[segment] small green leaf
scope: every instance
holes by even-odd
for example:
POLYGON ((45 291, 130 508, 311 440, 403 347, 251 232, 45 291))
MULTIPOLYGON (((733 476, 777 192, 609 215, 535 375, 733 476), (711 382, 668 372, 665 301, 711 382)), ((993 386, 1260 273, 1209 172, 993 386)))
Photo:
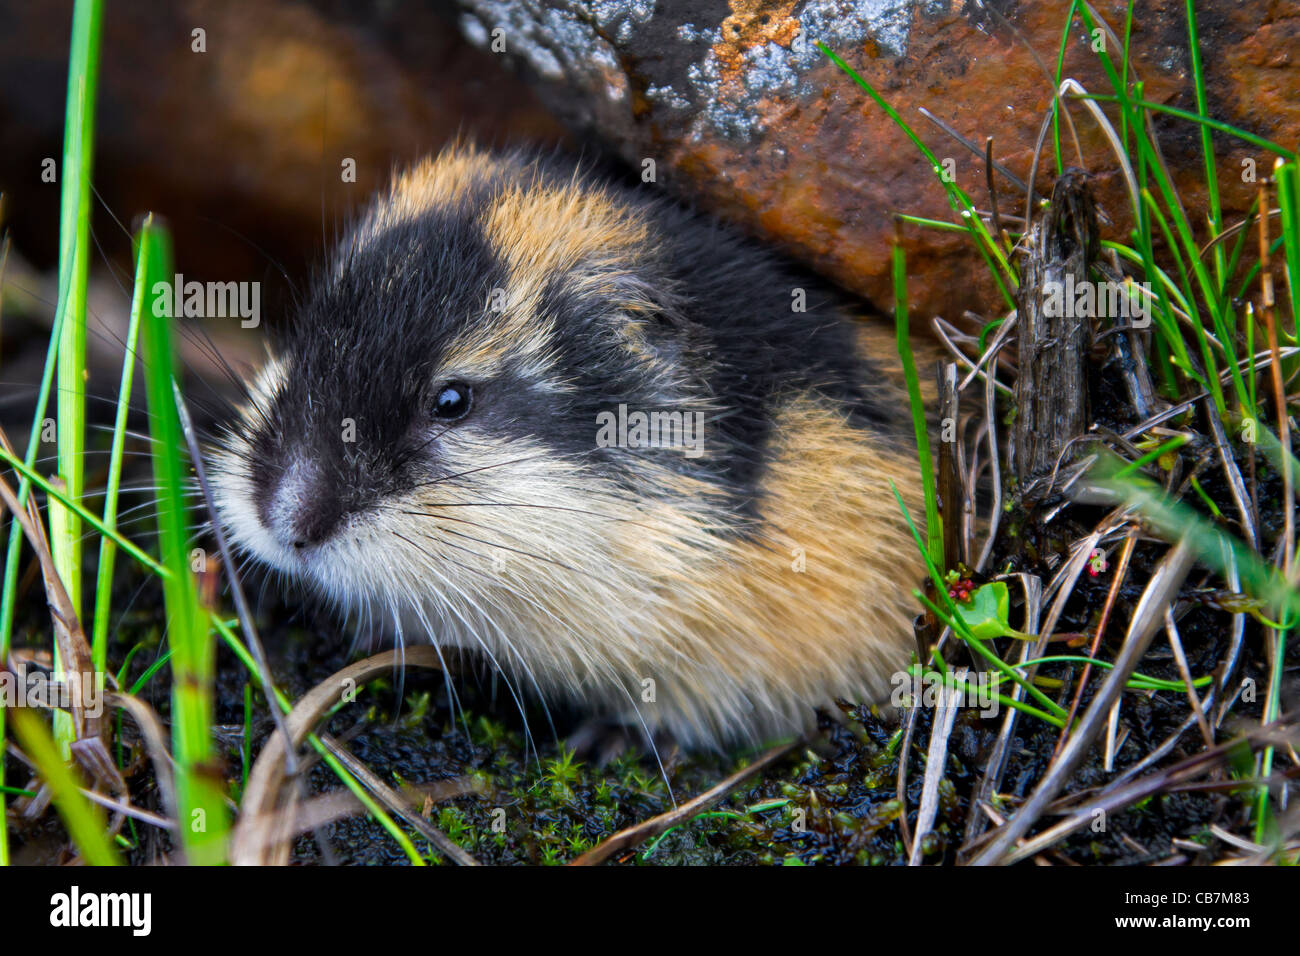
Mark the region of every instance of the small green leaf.
POLYGON ((982 640, 1005 636, 1009 630, 1009 592, 1005 582, 997 581, 983 585, 973 592, 968 603, 958 605, 958 612, 975 637, 982 640))

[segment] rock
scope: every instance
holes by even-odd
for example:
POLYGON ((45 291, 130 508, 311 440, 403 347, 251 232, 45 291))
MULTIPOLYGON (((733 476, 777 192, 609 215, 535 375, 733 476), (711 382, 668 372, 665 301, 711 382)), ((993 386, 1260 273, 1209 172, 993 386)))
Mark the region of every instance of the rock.
MULTIPOLYGON (((923 106, 980 146, 992 135, 996 156, 1020 178, 1027 178, 1042 117, 1052 100, 1054 66, 1069 3, 1007 0, 989 4, 938 0, 604 0, 598 1, 460 0, 462 31, 471 42, 507 58, 535 79, 547 102, 577 128, 596 132, 636 167, 653 158, 658 181, 787 249, 810 265, 883 306, 892 302, 888 263, 895 211, 951 220, 946 199, 919 152, 876 104, 812 44, 820 38, 881 93, 942 159, 953 159, 957 183, 987 209, 984 163, 917 112, 923 106)), ((1210 0, 1196 4, 1211 115, 1294 147, 1300 123, 1300 10, 1295 3, 1210 0)), ((957 318, 967 308, 989 313, 1001 307, 982 260, 963 236, 907 227, 911 297, 918 315, 957 318)), ((1183 2, 1160 0, 1140 5, 1133 26, 1133 64, 1150 100, 1195 110, 1183 2)), ((1113 156, 1093 122, 1078 105, 1073 110, 1086 167, 1099 175, 1093 184, 1104 212, 1125 230, 1128 204, 1113 156)), ((1197 127, 1161 118, 1155 122, 1177 184, 1192 207, 1205 195, 1197 127)), ((1265 171, 1272 161, 1233 139, 1215 135, 1225 210, 1240 217, 1253 197, 1254 186, 1242 182, 1242 159, 1257 158, 1265 171)), ((1065 73, 1093 92, 1112 92, 1082 24, 1077 22, 1067 46, 1065 73)), ((1122 34, 1126 2, 1107 0, 1093 5, 1122 34)), ((1023 193, 999 178, 1002 214, 1023 208, 1023 193)), ((1051 191, 1054 165, 1045 155, 1036 188, 1041 196, 1051 191)), ((1111 38, 1103 40, 1118 63, 1122 48, 1111 38)))
MULTIPOLYGON (((980 145, 991 134, 998 158, 1024 179, 1052 86, 1030 49, 1052 70, 1068 3, 1001 0, 994 4, 932 0, 598 0, 443 0, 421 5, 350 5, 331 0, 184 0, 164 5, 122 1, 105 5, 95 183, 102 200, 125 225, 146 209, 163 213, 175 231, 179 268, 197 278, 273 280, 277 263, 298 278, 320 255, 324 238, 399 165, 463 132, 484 142, 555 142, 566 134, 534 92, 580 133, 593 131, 636 167, 653 158, 658 183, 737 222, 884 307, 892 301, 887 265, 895 211, 948 219, 947 202, 918 151, 873 102, 810 43, 820 36, 888 99, 943 159, 953 159, 957 182, 986 208, 984 164, 916 112, 921 105, 980 145), (338 166, 345 157, 357 160, 357 182, 342 183, 338 166), (191 30, 206 30, 206 53, 193 52, 191 30)), ((40 270, 51 266, 57 253, 58 188, 38 181, 41 160, 60 156, 70 6, 0 1, 0 182, 11 239, 40 270)), ((1293 2, 1203 0, 1199 20, 1211 109, 1216 117, 1293 145, 1300 125, 1299 10, 1293 2)), ((908 226, 910 294, 919 316, 996 310, 1000 304, 981 261, 962 237, 908 226)), ((1151 99, 1193 109, 1182 2, 1140 3, 1133 31, 1136 68, 1151 99)), ((1122 227, 1127 203, 1112 155, 1090 119, 1078 106, 1073 112, 1101 208, 1122 227)), ((1188 122, 1157 121, 1176 180, 1192 206, 1204 197, 1198 132, 1188 122)), ((1253 199, 1253 186, 1241 182, 1241 160, 1264 156, 1217 135, 1225 208, 1239 216, 1253 199)), ((1076 27, 1067 49, 1066 72, 1092 91, 1109 89, 1081 27, 1076 27)), ((105 251, 120 267, 129 263, 127 239, 100 208, 94 226, 105 251)), ((1017 210, 1017 188, 998 178, 1003 214, 1017 210)), ((1122 31, 1124 0, 1095 4, 1122 31)), ((1044 161, 1036 187, 1050 193, 1053 163, 1044 161)))

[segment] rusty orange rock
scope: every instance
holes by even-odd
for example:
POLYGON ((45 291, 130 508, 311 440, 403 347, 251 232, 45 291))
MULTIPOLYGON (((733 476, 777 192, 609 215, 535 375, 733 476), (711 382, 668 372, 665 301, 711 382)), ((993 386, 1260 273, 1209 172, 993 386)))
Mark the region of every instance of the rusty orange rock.
MULTIPOLYGON (((991 135, 997 157, 1021 179, 1027 178, 1042 117, 1052 102, 1055 64, 1070 3, 1017 0, 985 4, 928 0, 736 0, 717 2, 610 0, 596 4, 526 0, 459 0, 470 40, 499 28, 507 54, 532 71, 547 100, 572 123, 596 132, 635 164, 654 157, 660 181, 784 247, 819 270, 884 306, 891 300, 888 264, 896 212, 952 219, 946 200, 921 154, 869 97, 817 50, 812 41, 823 40, 885 97, 943 159, 953 159, 957 183, 987 209, 984 162, 920 115, 922 106, 980 146, 991 135)), ((1208 0, 1196 6, 1212 116, 1294 147, 1300 128, 1300 7, 1293 3, 1208 0)), ((959 318, 964 309, 991 310, 1000 306, 982 261, 962 235, 907 228, 912 299, 919 314, 959 318)), ((1161 0, 1139 5, 1132 31, 1133 69, 1152 101, 1195 110, 1183 3, 1161 0)), ((1093 121, 1077 105, 1073 110, 1082 163, 1067 135, 1066 158, 1097 173, 1096 191, 1116 230, 1126 229, 1127 200, 1114 158, 1093 121)), ((1204 195, 1199 132, 1187 122, 1158 118, 1156 123, 1175 182, 1194 206, 1204 195)), ((1065 48, 1064 73, 1092 92, 1112 93, 1093 44, 1106 43, 1117 62, 1122 52, 1115 36, 1093 37, 1076 18, 1065 48)), ((1242 215, 1253 197, 1253 186, 1242 182, 1242 160, 1264 157, 1236 140, 1215 135, 1226 215, 1242 215)), ((1096 2, 1101 17, 1122 35, 1126 2, 1096 2)), ((1023 194, 999 176, 1002 212, 1023 209, 1023 194)), ((1036 187, 1049 192, 1055 164, 1045 155, 1036 187)))

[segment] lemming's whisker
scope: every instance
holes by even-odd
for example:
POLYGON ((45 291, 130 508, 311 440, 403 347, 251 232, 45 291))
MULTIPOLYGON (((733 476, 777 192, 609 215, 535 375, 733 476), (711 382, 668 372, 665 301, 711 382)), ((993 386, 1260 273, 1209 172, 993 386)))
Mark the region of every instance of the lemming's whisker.
MULTIPOLYGON (((595 652, 590 659, 599 664, 602 670, 607 671, 612 683, 617 686, 627 699, 641 726, 645 740, 653 754, 660 774, 665 784, 667 791, 675 806, 676 801, 672 794, 672 787, 654 737, 644 717, 641 713, 634 696, 618 677, 613 667, 606 662, 603 662, 599 654, 595 652)), ((545 702, 545 697, 540 688, 529 664, 518 652, 513 643, 508 637, 500 626, 494 623, 494 628, 512 655, 528 675, 546 712, 548 721, 551 725, 552 735, 555 736, 555 729, 545 702)), ((593 650, 589 639, 582 635, 566 621, 559 622, 569 631, 580 644, 590 652, 593 650)), ((480 558, 485 557, 469 549, 444 540, 435 539, 432 535, 424 535, 430 540, 436 541, 439 545, 464 550, 480 558)), ((505 547, 466 535, 462 535, 449 529, 442 529, 448 533, 455 534, 490 546, 505 547)), ((516 592, 515 596, 526 601, 537 610, 542 610, 532 598, 520 592, 516 592)), ((506 548, 506 550, 516 551, 518 549, 506 548)), ((429 554, 426 549, 421 548, 424 553, 429 554)), ((500 669, 494 658, 493 663, 500 669)), ((559 565, 568 569, 568 565, 559 565)), ((475 639, 481 641, 475 633, 475 639)), ((399 534, 404 540, 410 541, 399 534)), ((535 555, 527 555, 533 557, 539 557, 535 555)), ((507 676, 502 671, 502 676, 507 676)), ((458 589, 458 593, 463 593, 458 589)))
POLYGON ((669 797, 675 808, 677 804, 668 775, 654 737, 638 705, 635 697, 627 687, 614 675, 613 683, 620 689, 627 698, 642 728, 644 737, 655 759, 661 778, 664 782, 669 797))
MULTIPOLYGON (((411 605, 425 632, 442 668, 442 682, 447 692, 447 702, 451 705, 452 713, 459 714, 460 726, 464 728, 465 736, 469 737, 469 719, 465 711, 464 704, 451 679, 451 669, 447 665, 447 659, 442 652, 442 646, 425 610, 418 602, 412 600, 411 605)), ((369 619, 369 602, 367 602, 367 619, 369 619)))
POLYGON ((426 504, 425 506, 439 509, 467 507, 486 507, 519 508, 555 511, 565 512, 600 518, 607 520, 635 524, 644 524, 626 517, 604 514, 586 509, 563 506, 513 502, 478 501, 476 502, 439 502, 435 504, 426 504))
MULTIPOLYGON (((168 489, 156 484, 125 484, 118 487, 118 494, 159 493, 168 489)), ((182 490, 182 496, 187 497, 196 497, 200 491, 196 488, 187 488, 182 490)), ((106 493, 108 488, 98 488, 90 493, 99 494, 106 493)))
MULTIPOLYGON (((89 458, 93 456, 101 456, 111 454, 111 449, 83 449, 79 456, 85 458, 89 458)), ((48 455, 41 455, 33 458, 33 464, 48 464, 56 462, 58 459, 57 453, 53 453, 48 455)))
POLYGON ((136 505, 123 509, 119 509, 116 516, 115 521, 118 526, 122 526, 128 517, 146 509, 152 509, 146 515, 146 517, 152 517, 156 512, 157 501, 154 499, 148 499, 136 505))
MULTIPOLYGON (((596 664, 597 669, 605 673, 627 698, 642 728, 643 735, 654 756, 660 773, 670 797, 676 805, 670 782, 653 734, 640 710, 634 697, 620 679, 613 665, 604 659, 592 645, 590 639, 578 631, 566 620, 555 618, 589 654, 588 662, 596 664)), ((541 692, 531 668, 518 652, 499 625, 494 625, 510 652, 528 674, 545 708, 545 695, 541 692)), ((536 610, 545 611, 535 600, 525 593, 516 591, 514 596, 525 601, 536 610)), ((460 548, 450 542, 437 540, 430 535, 424 536, 444 546, 460 548)), ((555 729, 547 708, 546 713, 554 737, 555 729)))
POLYGON ((398 654, 397 659, 394 663, 395 677, 396 702, 393 725, 395 728, 400 717, 402 704, 404 700, 404 691, 406 671, 405 660, 405 641, 399 613, 394 601, 390 600, 390 605, 392 609, 394 628, 394 640, 398 654))
MULTIPOLYGON (((535 755, 539 754, 528 723, 526 711, 521 698, 509 677, 485 642, 451 601, 445 603, 460 620, 465 627, 465 632, 470 634, 488 656, 494 667, 500 672, 513 699, 524 723, 526 746, 531 747, 535 755)), ((432 562, 428 569, 442 579, 445 585, 460 598, 474 603, 455 582, 443 575, 439 567, 439 559, 415 542, 395 530, 393 534, 430 558, 432 562)), ((536 687, 536 680, 527 664, 524 669, 536 687)), ((475 604, 476 609, 482 614, 482 609, 475 604)), ((491 620, 489 616, 484 615, 485 620, 491 620)), ((512 646, 507 639, 507 646, 512 646)))
MULTIPOLYGON (((130 438, 152 444, 156 443, 160 440, 147 433, 141 432, 128 428, 123 428, 122 433, 130 438)), ((104 424, 94 423, 90 423, 89 427, 94 430, 112 434, 116 434, 117 430, 112 426, 104 424)))
MULTIPOLYGON (((458 714, 467 738, 471 735, 466 713, 459 695, 455 689, 447 663, 437 636, 423 608, 415 604, 415 612, 424 628, 437 655, 443 672, 444 684, 448 694, 449 703, 452 707, 454 712, 458 714)), ((367 613, 370 606, 367 601, 367 613)))
POLYGON ((605 514, 595 511, 567 506, 561 506, 514 502, 478 501, 480 502, 453 502, 421 503, 423 507, 436 510, 423 511, 404 510, 402 513, 414 516, 429 517, 446 517, 452 519, 439 513, 445 509, 474 507, 483 508, 514 508, 561 512, 598 518, 609 521, 621 523, 654 531, 658 530, 653 525, 637 519, 605 514))
MULTIPOLYGON (((109 406, 115 410, 120 405, 120 398, 117 394, 105 395, 89 392, 82 392, 83 397, 89 402, 96 402, 109 406)), ((128 404, 129 413, 145 416, 151 420, 156 415, 145 406, 133 404, 128 404)), ((52 386, 57 392, 72 394, 73 390, 60 386, 56 383, 52 386)), ((111 427, 103 425, 111 431, 111 427)), ((4 383, 8 384, 19 384, 17 383, 4 383)))
POLYGON ((442 476, 417 484, 415 488, 423 488, 450 481, 466 476, 509 465, 522 463, 547 457, 547 456, 539 454, 477 467, 459 473, 442 476))
MULTIPOLYGON (((258 606, 262 606, 265 601, 267 591, 271 584, 273 579, 273 575, 262 575, 261 582, 258 591, 258 606)), ((281 575, 277 572, 274 578, 279 586, 283 589, 284 583, 281 575)))
MULTIPOLYGON (((246 397, 249 391, 247 384, 236 372, 212 340, 206 329, 188 329, 182 325, 182 333, 200 352, 209 358, 241 397, 246 397)), ((227 406, 229 402, 209 384, 209 391, 227 406)))
MULTIPOLYGON (((125 603, 117 614, 117 619, 120 623, 130 613, 145 590, 153 581, 152 577, 145 577, 140 584, 135 587, 125 603)), ((115 633, 113 628, 110 625, 109 634, 115 633)), ((160 644, 158 653, 161 653, 162 645, 160 644)), ((116 608, 112 608, 113 612, 118 610, 116 608)))
MULTIPOLYGON (((118 522, 114 530, 120 533, 142 523, 149 521, 154 515, 143 515, 124 521, 118 522)), ((131 540, 136 545, 143 541, 147 541, 157 536, 158 532, 155 527, 148 527, 142 530, 133 530, 131 540)), ((79 540, 84 543, 107 538, 97 529, 91 528, 82 533, 79 540)))
MULTIPOLYGON (((507 551, 536 560, 543 561, 579 574, 591 576, 588 572, 549 557, 459 532, 444 527, 443 532, 471 540, 481 544, 507 551)), ((475 527, 483 527, 482 525, 463 519, 448 518, 444 516, 443 520, 457 521, 475 527)))
POLYGON ((447 425, 420 444, 403 453, 399 458, 399 463, 404 464, 408 461, 414 459, 430 445, 444 436, 451 430, 451 426, 447 425))
MULTIPOLYGON (((491 616, 486 614, 482 608, 460 588, 448 582, 457 596, 470 602, 486 622, 496 630, 499 636, 515 658, 519 659, 534 686, 542 697, 536 680, 526 662, 522 660, 513 646, 500 627, 491 616)), ((439 557, 433 554, 427 549, 417 544, 404 536, 397 534, 397 536, 411 544, 432 560, 439 561, 439 557)), ((459 617, 469 633, 473 634, 476 640, 483 644, 476 632, 460 612, 452 608, 453 612, 459 617)), ((482 559, 486 557, 465 547, 454 545, 448 542, 442 542, 443 544, 468 553, 482 559)), ((525 725, 526 738, 532 743, 531 734, 528 729, 527 716, 521 705, 520 713, 525 725)), ((510 681, 508 677, 484 645, 484 651, 488 652, 493 664, 506 680, 510 681)), ((554 735, 554 727, 543 697, 542 704, 548 720, 554 735)), ((423 610, 416 605, 417 612, 423 620, 427 622, 423 610)), ((456 562, 451 562, 462 570, 469 570, 456 562)), ((516 695, 516 703, 519 704, 519 699, 516 695)), ((515 691, 511 688, 513 697, 515 691)), ((533 748, 536 754, 535 742, 533 748)))

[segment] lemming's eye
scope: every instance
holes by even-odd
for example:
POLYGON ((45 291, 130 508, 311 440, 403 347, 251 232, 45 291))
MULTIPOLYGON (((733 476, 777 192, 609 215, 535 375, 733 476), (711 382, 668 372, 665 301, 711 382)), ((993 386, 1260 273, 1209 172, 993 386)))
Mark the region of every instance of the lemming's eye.
POLYGON ((438 391, 434 406, 434 416, 438 419, 445 421, 454 421, 464 418, 469 412, 472 401, 472 393, 469 385, 457 382, 444 384, 438 391))

